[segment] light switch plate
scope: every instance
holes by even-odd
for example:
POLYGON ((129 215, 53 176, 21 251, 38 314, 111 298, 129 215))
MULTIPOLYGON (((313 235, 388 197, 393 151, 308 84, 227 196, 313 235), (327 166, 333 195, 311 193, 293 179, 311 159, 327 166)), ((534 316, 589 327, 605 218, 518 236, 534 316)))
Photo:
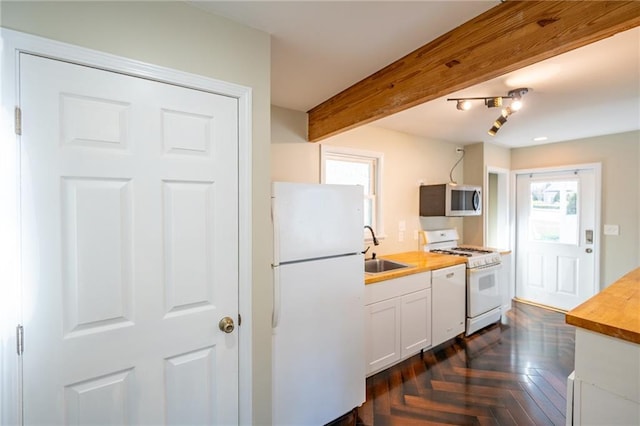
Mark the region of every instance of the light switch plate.
POLYGON ((604 227, 604 234, 607 235, 619 235, 619 225, 615 225, 605 224, 604 227))

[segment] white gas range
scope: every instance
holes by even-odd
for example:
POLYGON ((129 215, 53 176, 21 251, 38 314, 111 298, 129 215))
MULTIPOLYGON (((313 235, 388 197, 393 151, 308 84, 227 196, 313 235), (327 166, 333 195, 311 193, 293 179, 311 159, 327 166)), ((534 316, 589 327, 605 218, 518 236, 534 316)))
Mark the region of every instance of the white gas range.
POLYGON ((491 324, 500 321, 501 315, 501 297, 499 291, 498 272, 501 267, 501 254, 496 250, 482 247, 458 246, 459 235, 456 229, 445 229, 441 230, 424 231, 425 244, 423 250, 435 253, 465 257, 467 266, 466 331, 467 336, 491 324))

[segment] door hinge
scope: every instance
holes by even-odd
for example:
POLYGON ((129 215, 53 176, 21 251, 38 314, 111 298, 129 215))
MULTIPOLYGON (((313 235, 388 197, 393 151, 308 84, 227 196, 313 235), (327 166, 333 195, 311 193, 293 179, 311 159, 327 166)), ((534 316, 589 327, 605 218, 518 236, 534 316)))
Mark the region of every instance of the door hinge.
POLYGON ((24 349, 24 335, 23 326, 19 324, 18 326, 17 324, 16 331, 17 353, 20 357, 23 353, 24 349))
POLYGON ((241 316, 242 315, 238 314, 238 326, 241 326, 242 321, 241 316))
POLYGON ((14 113, 15 123, 15 131, 16 135, 21 135, 22 130, 21 127, 21 108, 16 106, 15 109, 14 113))

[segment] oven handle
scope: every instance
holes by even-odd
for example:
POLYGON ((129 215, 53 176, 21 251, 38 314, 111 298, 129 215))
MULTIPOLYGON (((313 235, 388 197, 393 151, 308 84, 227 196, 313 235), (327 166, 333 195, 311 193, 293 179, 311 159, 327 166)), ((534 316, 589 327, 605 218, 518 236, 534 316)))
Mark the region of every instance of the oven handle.
POLYGON ((501 269, 502 263, 497 263, 499 264, 495 264, 477 267, 473 268, 469 268, 467 269, 470 274, 477 273, 492 272, 492 271, 501 269))

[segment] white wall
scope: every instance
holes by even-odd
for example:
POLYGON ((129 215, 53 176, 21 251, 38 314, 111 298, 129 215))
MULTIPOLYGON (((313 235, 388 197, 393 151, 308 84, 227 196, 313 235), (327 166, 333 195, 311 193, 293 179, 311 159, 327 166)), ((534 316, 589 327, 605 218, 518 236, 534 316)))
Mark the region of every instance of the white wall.
POLYGON ((247 86, 253 88, 252 178, 253 240, 253 313, 253 420, 255 424, 269 424, 271 420, 271 275, 270 186, 269 148, 270 132, 270 38, 267 34, 207 13, 183 2, 11 2, 3 1, 0 6, 1 26, 141 61, 247 86))
POLYGON ((602 162, 602 224, 614 224, 620 226, 620 236, 607 236, 602 233, 600 282, 603 289, 623 275, 640 265, 640 224, 639 220, 640 206, 640 131, 631 132, 524 148, 513 149, 511 155, 511 170, 558 166, 574 164, 602 162))
MULTIPOLYGON (((463 232, 461 218, 419 218, 418 213, 419 189, 420 182, 427 184, 448 182, 451 168, 459 158, 455 145, 445 142, 421 138, 402 133, 366 125, 324 140, 320 143, 325 144, 380 152, 384 154, 383 200, 385 236, 374 250, 380 255, 420 249, 418 240, 413 238, 415 231, 424 228, 434 229, 449 226, 458 227, 459 233, 463 232), (400 241, 399 224, 401 220, 405 222, 404 240, 400 241)), ((272 171, 271 176, 273 181, 311 182, 320 182, 320 158, 319 143, 309 143, 306 139, 306 113, 286 109, 273 106, 272 111, 272 138, 271 151, 272 171)), ((462 181, 463 162, 454 170, 454 180, 462 181)))
MULTIPOLYGON (((478 143, 465 146, 464 169, 464 181, 458 182, 467 185, 475 185, 484 187, 485 175, 485 164, 484 143, 478 143)), ((485 205, 480 216, 471 216, 463 218, 464 226, 464 232, 462 236, 462 241, 466 244, 480 246, 484 246, 484 220, 487 210, 485 205)), ((482 191, 486 191, 485 187, 482 191)))
POLYGON ((272 124, 271 129, 271 181, 278 181, 308 183, 320 183, 320 143, 308 143, 306 139, 307 131, 307 113, 272 106, 271 113, 272 124))

